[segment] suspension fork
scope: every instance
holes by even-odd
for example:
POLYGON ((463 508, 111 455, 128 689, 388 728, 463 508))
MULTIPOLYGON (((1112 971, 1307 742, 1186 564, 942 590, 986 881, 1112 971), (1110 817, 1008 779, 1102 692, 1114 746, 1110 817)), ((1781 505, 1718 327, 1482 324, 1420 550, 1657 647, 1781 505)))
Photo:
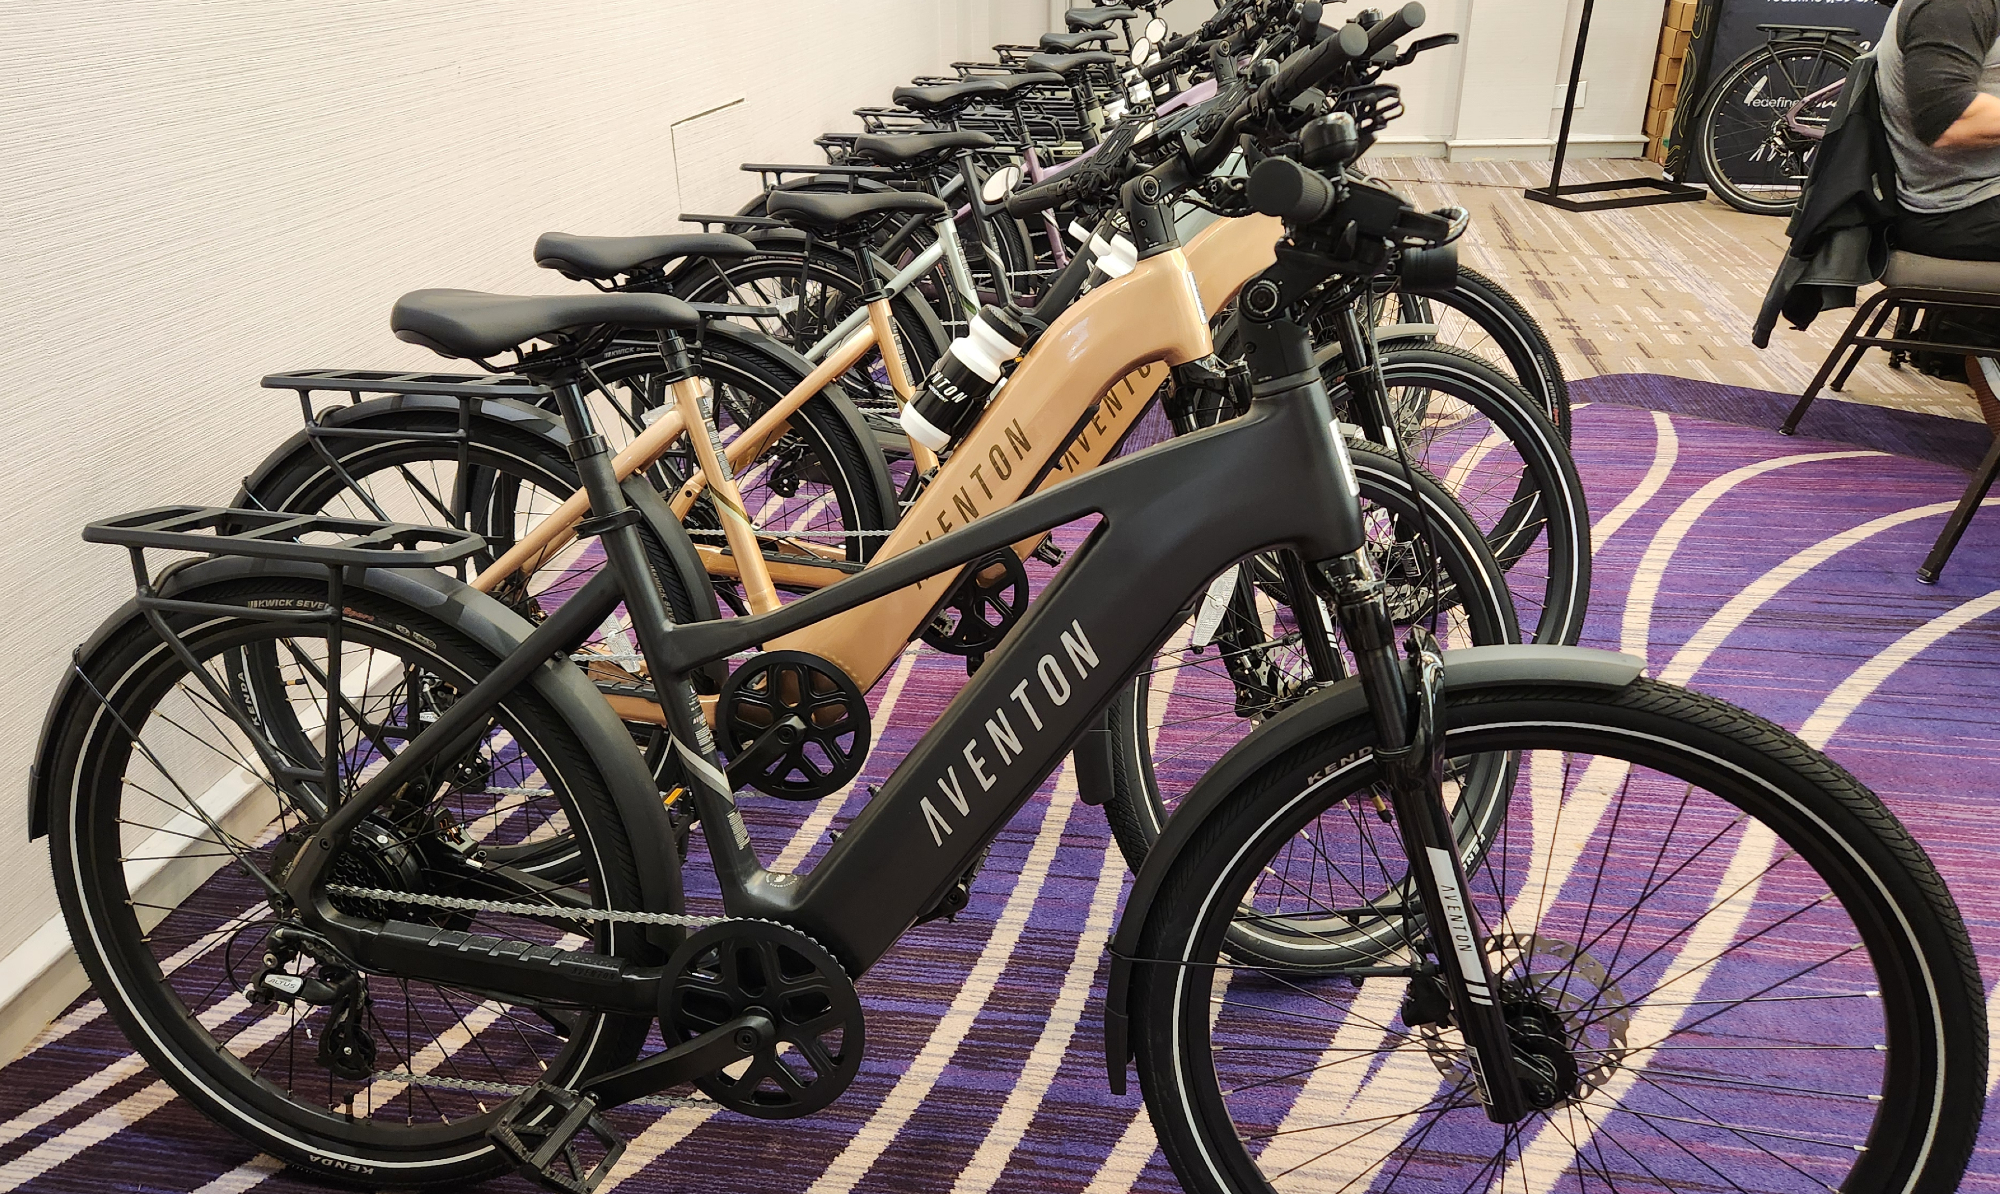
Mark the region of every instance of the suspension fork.
POLYGON ((1505 1125, 1520 1121, 1532 1109, 1517 1070, 1512 1041, 1483 941, 1484 933, 1468 895, 1464 871, 1443 794, 1444 742, 1438 719, 1444 673, 1435 640, 1420 629, 1412 634, 1412 676, 1408 677, 1396 653, 1397 638, 1379 579, 1374 575, 1365 552, 1355 552, 1315 569, 1336 607, 1336 615, 1353 653, 1378 735, 1374 756, 1380 767, 1409 868, 1409 881, 1418 891, 1431 951, 1437 959, 1456 1025, 1461 1029, 1488 1119, 1505 1125))

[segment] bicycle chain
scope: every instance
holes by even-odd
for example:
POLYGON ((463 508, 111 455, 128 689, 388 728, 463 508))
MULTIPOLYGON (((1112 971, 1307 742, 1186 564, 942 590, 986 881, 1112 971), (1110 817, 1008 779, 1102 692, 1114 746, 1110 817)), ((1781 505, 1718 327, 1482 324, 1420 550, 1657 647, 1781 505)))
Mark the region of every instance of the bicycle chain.
POLYGON ((679 926, 697 928, 723 923, 728 917, 706 917, 672 913, 632 912, 591 908, 573 908, 560 905, 481 900, 414 893, 388 889, 347 885, 327 885, 327 893, 395 905, 413 905, 451 911, 489 912, 528 916, 555 916, 559 918, 600 922, 679 926))
MULTIPOLYGON (((379 1071, 372 1075, 374 1080, 395 1082, 416 1086, 459 1091, 468 1093, 515 1097, 531 1088, 525 1086, 430 1075, 420 1075, 405 1071, 379 1071)), ((721 1105, 711 1100, 685 1098, 663 1095, 652 1095, 629 1100, 619 1106, 636 1106, 672 1110, 678 1109, 719 1110, 721 1105)))

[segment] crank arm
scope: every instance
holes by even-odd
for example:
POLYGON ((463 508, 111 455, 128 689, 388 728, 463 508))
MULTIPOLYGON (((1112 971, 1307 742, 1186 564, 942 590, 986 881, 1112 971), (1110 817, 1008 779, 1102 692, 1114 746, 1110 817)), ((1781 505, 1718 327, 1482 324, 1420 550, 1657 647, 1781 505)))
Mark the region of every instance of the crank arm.
POLYGON ((778 720, 767 728, 739 755, 728 763, 727 776, 732 791, 740 788, 768 764, 781 757, 804 738, 805 723, 795 715, 778 720))
POLYGON ((661 1091, 723 1069, 770 1046, 776 1040, 777 1028, 767 1016, 752 1010, 674 1047, 588 1080, 578 1090, 594 1099, 599 1107, 611 1107, 661 1091))

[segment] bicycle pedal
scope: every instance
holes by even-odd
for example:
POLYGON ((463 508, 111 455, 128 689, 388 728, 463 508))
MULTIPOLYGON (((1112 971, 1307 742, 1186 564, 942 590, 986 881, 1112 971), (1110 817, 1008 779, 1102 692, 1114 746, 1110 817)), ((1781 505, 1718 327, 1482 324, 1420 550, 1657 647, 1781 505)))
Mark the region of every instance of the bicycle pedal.
POLYGON ((518 1172, 545 1188, 567 1194, 593 1194, 625 1151, 626 1142, 598 1112, 596 1100, 588 1094, 538 1083, 515 1097, 487 1133, 488 1139, 515 1164, 518 1172), (593 1164, 589 1156, 602 1153, 593 1164))

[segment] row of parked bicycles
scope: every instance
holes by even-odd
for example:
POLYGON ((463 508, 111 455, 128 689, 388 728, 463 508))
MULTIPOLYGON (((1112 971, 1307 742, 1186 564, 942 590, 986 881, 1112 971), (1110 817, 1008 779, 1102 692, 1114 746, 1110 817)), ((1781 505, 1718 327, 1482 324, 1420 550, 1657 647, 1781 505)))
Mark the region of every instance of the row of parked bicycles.
POLYGON ((913 926, 965 908, 989 843, 1066 758, 1137 875, 1115 937, 1101 1015, 1111 1089, 1135 1067, 1165 1157, 1190 1191, 1368 1186, 1950 1190, 1968 1161, 1987 1081, 1982 986, 1958 911, 1921 849, 1867 788, 1786 731, 1721 701, 1645 679, 1639 658, 1580 649, 1592 543, 1560 368, 1539 326, 1501 286, 1456 262, 1463 210, 1424 211, 1367 174, 1364 156, 1401 105, 1389 72, 1454 38, 1416 38, 1422 6, 1342 17, 1293 0, 1228 0, 1200 28, 1174 34, 1146 3, 1071 9, 1066 30, 898 89, 810 165, 750 164, 766 185, 742 208, 660 236, 543 235, 547 296, 417 290, 391 312, 394 333, 479 372, 313 369, 269 375, 305 416, 225 506, 159 507, 91 524, 85 538, 128 549, 138 593, 76 652, 37 752, 33 807, 78 949, 104 1002, 158 1074, 212 1119, 290 1165, 370 1187, 448 1187, 515 1169, 558 1191, 594 1189, 625 1147, 614 1107, 682 1102, 780 1121, 827 1107, 861 1071, 867 1028, 855 982, 913 926), (748 802, 846 799, 878 739, 869 696, 916 640, 965 660, 967 682, 807 870, 768 869, 742 816, 748 802))

